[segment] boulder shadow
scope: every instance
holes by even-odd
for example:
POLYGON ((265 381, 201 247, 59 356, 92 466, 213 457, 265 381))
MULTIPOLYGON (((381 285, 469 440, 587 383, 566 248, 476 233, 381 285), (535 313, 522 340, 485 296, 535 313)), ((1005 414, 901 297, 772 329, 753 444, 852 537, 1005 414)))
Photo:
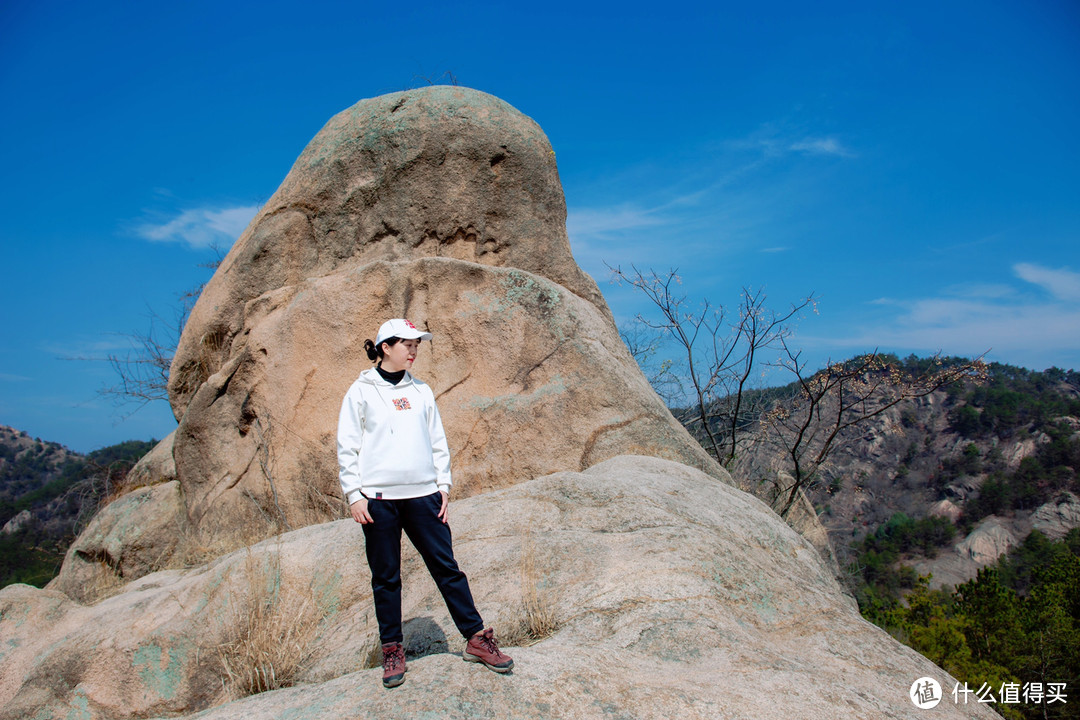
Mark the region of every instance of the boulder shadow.
POLYGON ((408 661, 414 659, 430 655, 452 652, 449 646, 448 640, 442 628, 436 623, 432 617, 417 617, 405 621, 402 628, 404 639, 403 643, 408 661))

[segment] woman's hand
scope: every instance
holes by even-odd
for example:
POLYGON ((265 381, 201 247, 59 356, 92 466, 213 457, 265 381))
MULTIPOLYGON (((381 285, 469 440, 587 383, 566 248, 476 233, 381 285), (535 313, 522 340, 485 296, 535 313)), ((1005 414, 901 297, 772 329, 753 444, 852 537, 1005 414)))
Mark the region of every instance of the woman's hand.
POLYGON ((366 524, 374 522, 368 511, 368 502, 366 498, 362 498, 351 504, 349 508, 353 519, 360 524, 366 524))
POLYGON ((441 507, 437 517, 442 520, 444 524, 448 523, 448 493, 440 490, 441 500, 441 507))

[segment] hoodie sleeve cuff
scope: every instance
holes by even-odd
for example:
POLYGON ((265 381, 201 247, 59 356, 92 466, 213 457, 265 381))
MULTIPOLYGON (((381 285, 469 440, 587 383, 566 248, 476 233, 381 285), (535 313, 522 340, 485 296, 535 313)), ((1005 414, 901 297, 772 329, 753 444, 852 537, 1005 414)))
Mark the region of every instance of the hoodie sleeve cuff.
POLYGON ((364 498, 360 490, 350 492, 347 496, 347 500, 350 505, 364 498))

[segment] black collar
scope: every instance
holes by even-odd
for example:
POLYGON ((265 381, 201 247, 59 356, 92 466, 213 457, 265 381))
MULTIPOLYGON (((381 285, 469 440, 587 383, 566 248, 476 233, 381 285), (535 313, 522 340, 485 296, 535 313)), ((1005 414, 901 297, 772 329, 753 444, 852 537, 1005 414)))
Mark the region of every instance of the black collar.
POLYGON ((381 364, 376 366, 376 370, 381 377, 388 382, 394 385, 400 384, 406 372, 404 369, 396 372, 388 372, 382 369, 381 364))

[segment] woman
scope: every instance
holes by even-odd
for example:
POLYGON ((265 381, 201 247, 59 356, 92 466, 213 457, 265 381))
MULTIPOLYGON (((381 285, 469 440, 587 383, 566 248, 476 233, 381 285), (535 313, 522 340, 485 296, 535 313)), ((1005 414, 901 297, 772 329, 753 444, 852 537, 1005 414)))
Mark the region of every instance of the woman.
POLYGON ((450 458, 446 437, 431 388, 409 374, 421 341, 433 338, 404 319, 392 319, 380 326, 375 342, 364 341, 368 357, 376 366, 361 373, 345 395, 339 418, 338 433, 339 478, 354 521, 362 524, 383 653, 383 685, 388 688, 402 684, 406 670, 402 634, 400 557, 402 529, 416 548, 441 592, 457 628, 467 641, 462 657, 501 673, 512 670, 513 660, 499 650, 491 628, 486 629, 476 608, 465 576, 454 559, 447 517, 448 494, 451 486, 450 458))

